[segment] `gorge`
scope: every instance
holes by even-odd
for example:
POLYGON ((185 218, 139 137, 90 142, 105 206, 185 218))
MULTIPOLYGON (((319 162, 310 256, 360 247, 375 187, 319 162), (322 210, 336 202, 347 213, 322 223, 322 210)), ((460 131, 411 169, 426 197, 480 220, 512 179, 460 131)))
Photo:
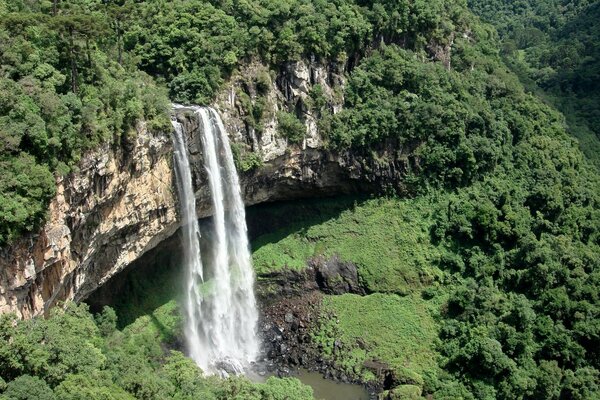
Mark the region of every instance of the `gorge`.
POLYGON ((84 0, 62 1, 0 0, 0 400, 165 400, 311 400, 320 394, 293 376, 297 371, 334 395, 342 382, 352 397, 376 396, 384 400, 583 400, 600 398, 600 156, 598 92, 598 1, 420 0, 84 0))

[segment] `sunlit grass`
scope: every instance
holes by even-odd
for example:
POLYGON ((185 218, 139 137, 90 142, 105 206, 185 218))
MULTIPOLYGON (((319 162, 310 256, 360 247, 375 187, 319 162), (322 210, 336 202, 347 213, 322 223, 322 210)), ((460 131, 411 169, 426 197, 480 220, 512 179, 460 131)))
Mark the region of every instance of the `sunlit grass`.
POLYGON ((313 340, 322 345, 326 357, 335 359, 338 366, 349 373, 369 377, 367 370, 364 366, 364 361, 376 361, 386 364, 399 375, 405 376, 416 383, 421 383, 421 375, 437 367, 435 345, 438 329, 434 316, 436 307, 431 302, 423 300, 419 295, 402 296, 378 293, 367 296, 348 294, 337 296, 326 296, 323 305, 320 330, 313 335, 313 340), (336 340, 342 349, 335 349, 336 340))
POLYGON ((359 203, 325 221, 303 221, 285 237, 274 233, 260 237, 254 242, 253 261, 258 275, 285 268, 300 269, 306 267, 308 258, 321 255, 326 256, 339 255, 343 260, 352 262, 357 265, 362 283, 370 292, 390 292, 406 294, 435 280, 439 273, 435 264, 440 252, 430 243, 431 210, 429 198, 403 200, 382 198, 369 200, 359 203))

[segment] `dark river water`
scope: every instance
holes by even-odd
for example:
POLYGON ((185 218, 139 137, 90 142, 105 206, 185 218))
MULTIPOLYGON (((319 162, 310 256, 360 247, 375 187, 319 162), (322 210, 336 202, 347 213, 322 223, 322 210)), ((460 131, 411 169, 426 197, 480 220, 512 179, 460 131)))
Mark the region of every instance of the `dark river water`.
POLYGON ((303 383, 312 387, 313 389, 315 399, 322 400, 369 400, 370 398, 368 391, 363 386, 355 384, 349 384, 341 383, 326 379, 319 373, 315 372, 310 372, 306 370, 300 370, 299 373, 296 377, 303 383))
MULTIPOLYGON (((371 399, 369 392, 363 386, 356 384, 350 384, 337 382, 323 378, 321 374, 317 372, 311 372, 305 369, 301 369, 291 376, 298 379, 303 383, 312 387, 315 400, 367 400, 371 399)), ((252 380, 258 382, 263 382, 270 376, 259 376, 252 373, 247 376, 252 380)))

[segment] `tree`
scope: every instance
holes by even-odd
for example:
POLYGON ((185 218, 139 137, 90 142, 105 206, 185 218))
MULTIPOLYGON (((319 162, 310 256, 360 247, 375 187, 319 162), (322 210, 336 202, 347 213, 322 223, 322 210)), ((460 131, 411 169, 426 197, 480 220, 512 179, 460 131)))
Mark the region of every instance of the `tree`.
POLYGON ((35 376, 23 375, 8 383, 5 391, 0 397, 7 400, 30 400, 34 399, 39 400, 56 400, 57 398, 51 388, 41 379, 35 376))

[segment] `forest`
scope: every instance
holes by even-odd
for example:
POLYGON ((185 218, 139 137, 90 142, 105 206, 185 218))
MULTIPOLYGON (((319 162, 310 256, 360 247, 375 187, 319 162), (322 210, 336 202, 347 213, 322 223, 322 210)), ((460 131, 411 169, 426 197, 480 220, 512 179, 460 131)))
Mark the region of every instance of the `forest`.
POLYGON ((501 38, 501 53, 505 61, 520 78, 526 88, 559 109, 567 119, 569 132, 578 138, 584 153, 598 165, 598 122, 600 117, 598 80, 600 52, 596 39, 599 34, 597 21, 600 16, 600 7, 598 2, 589 1, 533 2, 514 2, 510 4, 492 1, 470 1, 469 5, 473 11, 487 21, 495 25, 501 38))
MULTIPOLYGON (((253 245, 256 271, 272 269, 285 252, 287 265, 303 267, 317 237, 357 264, 370 295, 366 300, 350 296, 327 299, 325 307, 348 316, 341 329, 352 350, 358 307, 385 309, 394 329, 401 331, 413 308, 427 315, 427 349, 405 347, 422 358, 406 375, 406 384, 419 384, 423 397, 438 399, 600 399, 600 86, 600 5, 599 1, 401 0, 142 0, 0 0, 0 247, 42 226, 58 179, 75 170, 84 152, 102 146, 127 146, 135 137, 135 126, 143 120, 151 131, 169 130, 170 101, 209 105, 227 80, 243 65, 257 59, 274 72, 290 61, 311 58, 345 65, 344 108, 337 113, 315 92, 312 112, 319 116, 319 131, 330 151, 370 154, 385 142, 400 146, 419 144, 402 189, 356 207, 352 215, 308 229, 267 246, 253 245), (358 255, 339 230, 356 220, 367 239, 358 255), (423 249, 425 256, 395 248, 401 245, 423 249), (391 236, 379 232, 389 219, 391 236)), ((295 379, 271 379, 260 385, 239 377, 222 380, 205 376, 184 354, 164 348, 177 337, 178 321, 170 305, 119 330, 112 308, 93 316, 84 304, 54 309, 50 317, 17 322, 12 315, 0 315, 0 399, 193 399, 311 399, 313 393, 295 379), (166 330, 157 332, 149 319, 159 317, 166 330)), ((294 144, 304 135, 297 115, 285 112, 278 115, 283 134, 294 144)), ((375 338, 375 353, 401 367, 381 338, 375 338)), ((325 321, 315 338, 327 348, 333 327, 325 321)), ((359 374, 358 361, 350 356, 339 359, 341 367, 359 374)))

